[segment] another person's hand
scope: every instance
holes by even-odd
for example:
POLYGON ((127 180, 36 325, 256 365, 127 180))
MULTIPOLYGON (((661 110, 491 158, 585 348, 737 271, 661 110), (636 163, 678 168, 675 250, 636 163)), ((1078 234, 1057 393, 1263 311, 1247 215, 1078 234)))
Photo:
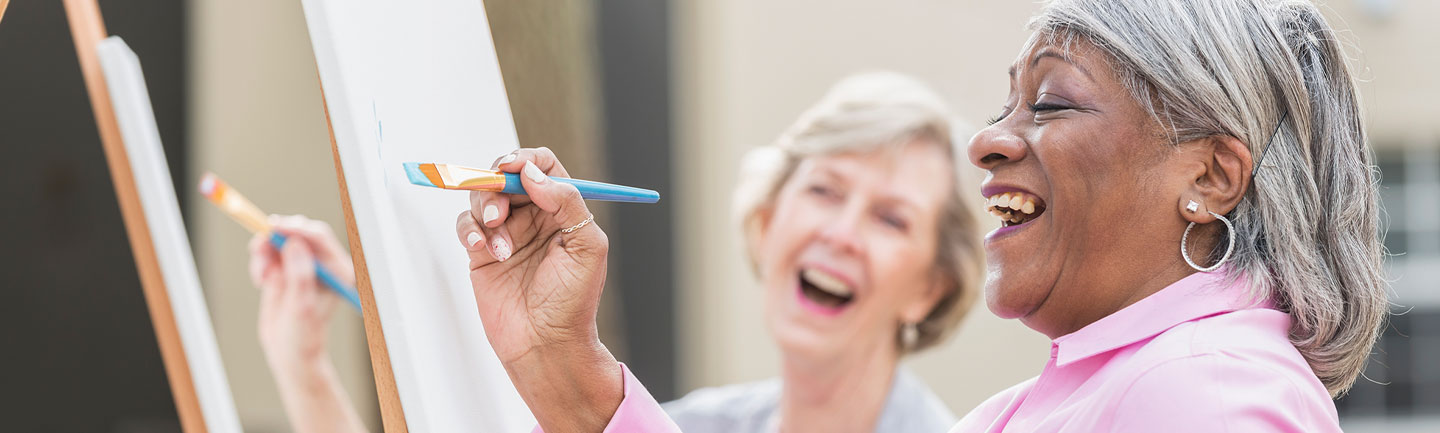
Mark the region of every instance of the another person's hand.
POLYGON ((287 237, 284 246, 278 250, 271 245, 269 233, 257 235, 250 241, 250 273, 253 283, 262 290, 258 324, 260 341, 294 431, 298 433, 355 433, 367 430, 342 386, 334 366, 326 350, 327 325, 341 299, 317 279, 315 268, 317 262, 350 287, 354 287, 355 274, 351 260, 327 224, 296 215, 287 217, 271 216, 270 222, 274 231, 287 237))
POLYGON ((287 241, 279 251, 272 246, 269 234, 257 234, 250 242, 250 275, 253 283, 262 290, 258 327, 261 344, 272 367, 288 370, 326 360, 326 340, 327 325, 341 299, 316 278, 315 264, 319 263, 344 282, 353 288, 355 276, 351 259, 326 223, 297 215, 293 216, 272 216, 270 222, 274 231, 287 237, 287 241))
POLYGON ((623 385, 619 365, 599 340, 595 320, 606 275, 608 239, 593 218, 576 188, 545 176, 569 177, 567 172, 549 149, 521 149, 498 159, 494 167, 504 172, 519 173, 528 196, 485 192, 471 192, 471 209, 457 216, 457 236, 470 257, 470 276, 480 316, 488 339, 542 427, 550 431, 600 431, 623 398, 623 385))

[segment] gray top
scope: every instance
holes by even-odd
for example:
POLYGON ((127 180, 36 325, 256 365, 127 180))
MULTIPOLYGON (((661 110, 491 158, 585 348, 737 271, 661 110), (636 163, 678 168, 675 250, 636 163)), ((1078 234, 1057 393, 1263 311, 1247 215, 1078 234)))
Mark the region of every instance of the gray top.
MULTIPOLYGON (((778 378, 765 381, 699 389, 679 399, 661 405, 684 433, 774 433, 778 431, 778 407, 782 383, 778 378)), ((874 431, 878 433, 899 432, 946 432, 958 422, 957 418, 923 383, 902 368, 895 373, 891 389, 874 431)))

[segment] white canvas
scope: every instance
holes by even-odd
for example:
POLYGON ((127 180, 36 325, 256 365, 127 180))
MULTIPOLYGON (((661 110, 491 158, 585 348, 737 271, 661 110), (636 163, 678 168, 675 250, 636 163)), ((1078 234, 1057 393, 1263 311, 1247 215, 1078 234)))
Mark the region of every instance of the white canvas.
POLYGON ((303 0, 303 5, 358 233, 364 252, 396 384, 410 432, 524 432, 535 423, 485 339, 469 281, 467 257, 454 232, 455 216, 469 207, 467 193, 409 185, 402 162, 440 162, 483 167, 519 145, 483 6, 481 0, 303 0))
POLYGON ((112 36, 97 44, 97 52, 144 213, 197 397, 208 433, 237 433, 242 432, 223 366, 174 187, 138 57, 119 36, 112 36))

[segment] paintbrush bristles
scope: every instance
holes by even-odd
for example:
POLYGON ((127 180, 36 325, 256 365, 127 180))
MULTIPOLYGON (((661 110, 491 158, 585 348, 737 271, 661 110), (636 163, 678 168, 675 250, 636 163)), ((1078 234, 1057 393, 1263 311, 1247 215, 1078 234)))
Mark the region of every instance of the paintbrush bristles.
POLYGON ((211 173, 207 173, 202 179, 199 188, 201 194, 239 223, 244 226, 253 233, 265 233, 270 231, 268 217, 256 206, 242 195, 232 189, 223 181, 211 173))

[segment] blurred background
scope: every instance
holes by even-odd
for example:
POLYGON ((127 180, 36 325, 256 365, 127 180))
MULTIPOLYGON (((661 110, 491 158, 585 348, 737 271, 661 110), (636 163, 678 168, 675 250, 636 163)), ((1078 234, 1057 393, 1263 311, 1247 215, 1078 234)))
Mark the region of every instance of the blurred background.
MULTIPOLYGON (((921 77, 939 91, 971 125, 997 113, 1006 92, 1005 70, 1029 33, 1024 24, 1040 5, 1032 2, 939 0, 857 1, 489 0, 485 1, 522 144, 554 148, 575 176, 652 187, 667 198, 659 206, 609 206, 596 213, 614 243, 609 284, 600 321, 604 339, 662 401, 699 388, 776 376, 779 356, 761 323, 761 293, 745 264, 728 204, 739 158, 748 148, 770 142, 837 79, 860 70, 889 69, 921 77)), ((3 186, 0 270, 6 288, 0 310, 4 407, 14 431, 178 431, 177 420, 60 2, 16 0, 0 22, 0 142, 3 186)), ((203 172, 214 171, 269 212, 305 214, 345 231, 315 64, 299 0, 129 0, 100 2, 110 33, 124 37, 142 60, 236 403, 247 432, 284 432, 289 428, 255 336, 258 294, 246 275, 248 234, 192 191, 203 172)), ((1351 42, 1380 169, 1395 312, 1362 382, 1338 402, 1345 429, 1360 432, 1440 431, 1440 110, 1431 102, 1440 97, 1440 25, 1440 2, 1405 0, 1334 0, 1323 2, 1333 23, 1351 42)), ((979 303, 953 341, 906 361, 960 415, 986 397, 1038 373, 1050 348, 1047 339, 1015 322, 996 319, 979 303)), ((360 317, 342 310, 333 324, 331 350, 350 393, 375 432, 380 428, 374 388, 360 317)))

